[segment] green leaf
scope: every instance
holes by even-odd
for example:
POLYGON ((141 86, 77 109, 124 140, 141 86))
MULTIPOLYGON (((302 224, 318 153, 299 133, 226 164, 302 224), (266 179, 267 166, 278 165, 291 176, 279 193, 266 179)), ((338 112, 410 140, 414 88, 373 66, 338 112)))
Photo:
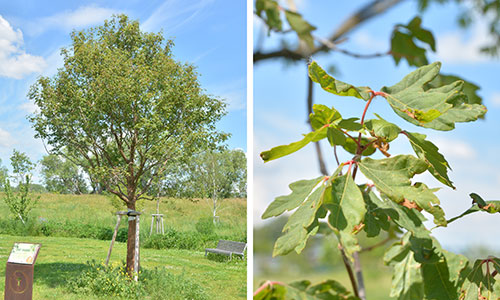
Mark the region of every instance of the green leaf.
MULTIPOLYGON (((347 138, 345 143, 343 147, 346 151, 352 154, 356 155, 357 148, 357 144, 351 138, 347 138)), ((372 146, 374 145, 370 145, 368 148, 363 151, 362 155, 365 156, 369 156, 373 154, 376 150, 377 149, 372 146)), ((370 142, 371 140, 367 138, 363 137, 362 137, 361 141, 361 145, 364 146, 370 142)))
POLYGON ((274 216, 278 216, 287 211, 292 210, 296 208, 306 200, 316 186, 320 183, 324 176, 322 176, 317 178, 309 180, 301 180, 290 184, 289 187, 292 192, 291 194, 284 196, 277 197, 267 208, 263 215, 262 214, 262 219, 266 219, 274 216))
POLYGON ((414 36, 419 40, 429 45, 432 51, 436 52, 435 41, 432 32, 422 28, 421 25, 422 21, 420 17, 416 16, 410 22, 406 27, 407 29, 411 31, 414 36))
POLYGON ((442 154, 438 151, 439 149, 431 142, 425 139, 426 135, 418 133, 405 132, 404 133, 408 138, 412 147, 419 158, 427 162, 429 168, 429 172, 438 180, 444 184, 449 186, 455 189, 455 187, 449 178, 447 173, 447 169, 451 169, 448 163, 442 154))
POLYGON ((320 104, 314 104, 312 110, 313 108, 313 113, 311 113, 309 117, 311 125, 314 130, 317 130, 326 125, 337 124, 342 118, 341 114, 334 108, 330 108, 324 105, 320 104))
POLYGON ((400 24, 395 27, 391 40, 391 53, 397 65, 403 57, 405 58, 410 66, 417 66, 417 67, 428 64, 426 56, 426 49, 418 46, 415 42, 418 40, 428 45, 432 51, 436 51, 434 38, 431 32, 421 27, 421 18, 417 16, 418 17, 413 18, 408 25, 404 25, 400 24))
POLYGON ((420 66, 424 65, 428 63, 426 56, 426 50, 416 45, 411 34, 405 33, 398 31, 394 31, 391 40, 391 53, 397 66, 403 57, 405 58, 410 66, 420 66))
POLYGON ((482 104, 482 98, 476 92, 481 88, 474 83, 465 80, 455 75, 451 75, 439 74, 430 82, 426 84, 426 89, 437 88, 446 85, 450 84, 457 81, 464 81, 463 91, 467 96, 467 103, 472 104, 482 104))
POLYGON ((280 255, 285 255, 294 250, 299 253, 304 249, 306 241, 310 236, 315 234, 319 228, 319 226, 310 226, 316 221, 316 214, 322 203, 325 188, 322 187, 315 190, 299 207, 289 218, 283 229, 284 234, 276 241, 273 252, 273 257, 280 255))
POLYGON ((457 290, 456 281, 461 270, 466 267, 467 261, 465 257, 448 252, 443 251, 438 260, 430 263, 422 263, 422 276, 424 280, 425 299, 434 300, 458 300, 458 295, 457 290))
POLYGON ((486 113, 486 108, 482 105, 467 103, 467 96, 462 92, 463 86, 463 82, 459 81, 437 88, 424 90, 424 86, 438 75, 441 65, 438 61, 435 63, 422 67, 405 76, 402 81, 391 87, 384 87, 380 90, 385 93, 385 97, 392 108, 399 116, 413 124, 427 128, 446 131, 455 128, 455 122, 468 122, 476 120, 486 113))
POLYGON ((382 138, 384 142, 390 142, 397 138, 401 130, 398 126, 383 119, 377 115, 378 119, 370 119, 365 122, 365 126, 369 131, 372 136, 382 138))
POLYGON ((327 132, 327 138, 331 146, 338 145, 342 146, 345 145, 346 141, 346 138, 343 132, 341 132, 338 128, 334 127, 328 127, 327 132))
POLYGON ((291 27, 297 34, 300 40, 302 40, 308 45, 310 49, 314 49, 314 39, 311 32, 317 28, 303 19, 302 15, 298 14, 298 13, 287 10, 285 10, 285 15, 287 20, 291 27))
POLYGON ((280 16, 280 12, 278 3, 274 0, 257 0, 255 5, 256 9, 256 14, 263 19, 268 26, 269 32, 273 29, 280 31, 282 30, 282 22, 280 16), (263 13, 264 13, 265 11, 265 17, 263 13))
POLYGON ((368 100, 370 97, 370 87, 356 87, 338 80, 337 80, 326 73, 316 62, 312 62, 309 66, 309 75, 312 81, 320 84, 322 88, 326 91, 339 96, 352 96, 361 99, 368 100))
POLYGON ((471 193, 470 196, 472 198, 474 203, 477 204, 478 208, 491 214, 500 212, 500 201, 496 200, 485 201, 478 195, 474 193, 471 193))
POLYGON ((318 141, 326 137, 327 129, 326 127, 322 127, 321 129, 311 132, 305 135, 303 139, 299 141, 285 145, 278 146, 266 151, 261 152, 260 157, 266 162, 288 155, 297 151, 304 147, 311 142, 318 141))
POLYGON ((363 197, 367 211, 365 214, 364 221, 365 225, 364 229, 367 234, 367 237, 375 237, 379 235, 381 229, 385 230, 389 230, 390 224, 389 218, 391 213, 388 210, 384 209, 384 202, 378 198, 374 192, 371 189, 368 191, 363 190, 363 197))
POLYGON ((432 204, 439 204, 439 199, 434 195, 435 189, 428 189, 426 185, 419 183, 412 185, 410 180, 415 174, 419 174, 423 172, 427 169, 427 162, 410 155, 399 155, 392 157, 379 160, 375 160, 368 158, 363 159, 358 165, 360 170, 368 179, 372 180, 379 191, 384 194, 396 203, 400 203, 406 200, 415 203, 421 208, 434 215, 434 223, 441 225, 445 225, 446 221, 444 217, 444 213, 440 207, 432 204))
MULTIPOLYGON (((487 273, 483 270, 485 264, 484 260, 476 260, 473 266, 469 266, 462 271, 460 281, 460 300, 475 300, 479 299, 484 300, 497 300, 500 296, 500 284, 497 277, 496 279, 491 273, 487 273)), ((494 267, 497 271, 500 266, 500 259, 494 257, 490 257, 491 262, 487 262, 491 265, 489 267, 491 272, 494 267)))
POLYGON ((342 119, 338 124, 339 127, 348 131, 358 131, 356 132, 362 131, 363 127, 363 125, 362 125, 358 122, 359 118, 349 118, 347 119, 342 119))
POLYGON ((363 196, 359 188, 355 183, 351 176, 350 172, 349 172, 341 176, 335 177, 331 182, 331 197, 325 198, 324 206, 330 211, 328 221, 332 227, 352 235, 354 228, 363 221, 366 210, 364 203, 363 196))
POLYGON ((309 118, 314 131, 306 134, 302 140, 286 145, 277 146, 267 151, 263 151, 260 155, 262 159, 266 162, 288 155, 297 151, 304 147, 311 142, 316 142, 327 137, 327 127, 338 124, 342 118, 339 112, 332 107, 332 108, 319 104, 315 104, 313 107, 313 113, 310 114, 309 118))
POLYGON ((394 244, 387 250, 384 256, 384 262, 393 268, 392 285, 390 293, 390 297, 397 297, 398 300, 406 300, 423 299, 424 293, 423 279, 420 270, 421 264, 414 260, 414 253, 410 249, 408 243, 407 234, 405 239, 403 237, 402 241, 394 244))

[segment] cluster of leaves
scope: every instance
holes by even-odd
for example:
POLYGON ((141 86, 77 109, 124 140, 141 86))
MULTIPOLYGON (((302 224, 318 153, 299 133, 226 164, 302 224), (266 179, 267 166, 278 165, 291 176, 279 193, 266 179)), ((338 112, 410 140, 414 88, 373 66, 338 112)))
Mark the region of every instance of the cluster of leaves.
MULTIPOLYGON (((294 209, 283 229, 283 234, 276 242, 272 256, 287 254, 292 251, 299 253, 303 250, 309 237, 318 233, 334 233, 348 258, 361 249, 356 234, 364 230, 369 238, 377 236, 383 231, 404 233, 386 252, 384 261, 394 269, 391 296, 403 299, 495 299, 500 296, 500 285, 494 280, 500 260, 492 257, 470 263, 465 257, 451 253, 443 249, 423 224, 425 220, 422 210, 432 215, 436 226, 444 226, 468 214, 478 212, 497 213, 500 209, 500 201, 484 201, 478 194, 471 194, 474 205, 460 216, 447 220, 435 193, 437 189, 412 180, 415 175, 427 171, 441 183, 451 188, 455 188, 448 175, 449 164, 436 146, 423 134, 407 131, 377 115, 375 119, 365 120, 366 109, 377 95, 383 97, 398 116, 410 123, 421 127, 444 131, 453 130, 456 123, 475 121, 486 113, 486 107, 467 98, 462 80, 436 86, 431 84, 439 74, 440 62, 423 66, 404 77, 399 83, 376 92, 368 87, 358 87, 336 80, 314 62, 309 67, 310 78, 328 92, 338 96, 350 96, 366 101, 365 110, 361 118, 343 118, 335 108, 322 105, 314 105, 310 120, 313 130, 297 142, 276 147, 260 154, 265 162, 279 158, 297 151, 309 143, 327 139, 332 147, 341 147, 355 156, 350 161, 341 163, 331 175, 308 180, 303 180, 290 184, 291 194, 276 198, 262 215, 264 219, 277 216, 294 209), (390 142, 401 136, 406 137, 416 155, 392 155, 388 153, 390 142), (358 169, 370 182, 362 184, 355 183, 355 179, 358 169), (378 150, 387 157, 375 160, 369 157, 378 150)), ((329 281, 318 285, 310 286, 310 282, 300 282, 287 285, 279 283, 268 284, 257 291, 256 299, 341 299, 358 299, 351 295, 344 295, 346 289, 329 281), (338 296, 328 298, 325 293, 338 296)))
POLYGON ((284 8, 279 5, 277 1, 273 0, 257 0, 255 4, 256 14, 264 20, 268 26, 269 30, 279 31, 283 31, 283 22, 281 18, 281 12, 283 12, 291 30, 295 31, 299 39, 307 44, 309 48, 314 48, 314 39, 311 32, 315 30, 316 27, 307 22, 300 14, 289 9, 284 8))
POLYGON ((168 166, 168 174, 163 181, 161 195, 175 197, 191 197, 210 198, 215 197, 219 199, 234 197, 246 197, 246 158, 245 154, 242 150, 236 149, 230 150, 224 149, 216 151, 205 151, 195 154, 192 158, 185 162, 179 162, 173 163, 168 166))
POLYGON ((85 181, 83 171, 74 163, 67 159, 65 159, 59 155, 51 154, 50 155, 44 156, 40 162, 42 168, 41 170, 41 174, 44 179, 45 187, 48 192, 51 192, 65 194, 82 194, 88 192, 87 185, 85 181))

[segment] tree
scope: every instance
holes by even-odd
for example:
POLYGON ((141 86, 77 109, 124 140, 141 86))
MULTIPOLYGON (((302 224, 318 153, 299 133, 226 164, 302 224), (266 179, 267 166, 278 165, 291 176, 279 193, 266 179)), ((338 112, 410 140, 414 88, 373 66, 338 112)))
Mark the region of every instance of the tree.
POLYGON ((78 166, 69 160, 55 154, 51 154, 43 157, 40 162, 41 166, 41 174, 44 179, 45 187, 47 191, 52 192, 66 194, 78 194, 87 193, 87 186, 83 175, 78 166))
POLYGON ((246 195, 246 158, 244 152, 240 150, 225 150, 217 152, 213 151, 203 153, 190 163, 190 175, 187 180, 197 196, 211 199, 212 205, 212 216, 215 223, 218 211, 224 198, 246 195))
POLYGON ((18 184, 22 183, 24 179, 25 179, 27 175, 32 176, 28 174, 34 169, 35 165, 29 158, 26 153, 21 152, 15 149, 14 148, 12 156, 10 158, 15 180, 19 183, 18 184))
MULTIPOLYGON (((215 124, 225 113, 225 105, 223 101, 205 94, 200 86, 195 69, 191 64, 177 62, 172 55, 173 41, 165 40, 161 34, 141 32, 138 21, 130 21, 126 15, 118 15, 97 27, 71 33, 72 45, 62 50, 64 65, 53 78, 41 77, 31 88, 28 95, 40 110, 29 117, 38 138, 46 140, 56 153, 64 156, 63 147, 68 151, 67 158, 84 158, 88 173, 99 182, 105 185, 106 190, 120 198, 130 210, 135 210, 137 201, 149 198, 147 193, 155 179, 163 176, 170 160, 188 157, 196 150, 208 148, 223 140, 227 135, 217 131, 215 124)), ((127 248, 127 267, 131 275, 138 270, 134 270, 136 220, 129 221, 127 248)))
POLYGON ((1 165, 1 159, 0 161, 0 184, 2 188, 5 182, 5 181, 8 177, 8 171, 7 167, 1 165))
POLYGON ((195 197, 210 198, 215 195, 220 198, 241 197, 246 197, 246 157, 244 152, 238 149, 230 150, 225 149, 216 151, 207 151, 198 153, 190 160, 186 162, 178 162, 169 165, 170 171, 167 177, 164 178, 162 186, 165 194, 170 196, 185 197, 195 197), (214 182, 216 187, 214 194, 214 182))
POLYGON ((10 159, 14 174, 14 177, 18 183, 18 192, 15 194, 12 190, 8 177, 5 177, 3 183, 5 193, 4 200, 10 211, 16 218, 19 217, 23 224, 28 220, 28 216, 33 207, 35 206, 38 201, 39 197, 30 197, 31 176, 30 172, 33 170, 34 166, 27 155, 14 149, 10 159))

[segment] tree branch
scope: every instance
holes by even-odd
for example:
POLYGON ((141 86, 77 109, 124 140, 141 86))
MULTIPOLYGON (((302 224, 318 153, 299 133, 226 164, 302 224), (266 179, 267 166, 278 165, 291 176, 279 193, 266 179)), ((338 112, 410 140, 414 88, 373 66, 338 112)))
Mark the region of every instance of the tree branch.
MULTIPOLYGON (((340 39, 366 21, 384 12, 398 4, 404 0, 375 0, 370 3, 362 7, 341 24, 339 28, 331 34, 328 38, 324 40, 331 44, 335 44, 340 39)), ((322 44, 312 49, 302 48, 299 46, 296 50, 292 50, 285 48, 268 52, 255 51, 253 58, 254 63, 268 59, 281 58, 294 61, 304 60, 313 55, 319 52, 327 52, 333 50, 339 51, 345 54, 353 56, 353 53, 344 50, 340 50, 337 48, 333 49, 324 43, 320 43, 322 44)), ((366 56, 355 54, 362 58, 372 57, 373 55, 366 56)), ((375 57, 380 56, 386 54, 375 54, 375 57)))
MULTIPOLYGON (((316 142, 314 143, 318 159, 318 160, 320 171, 323 175, 327 176, 328 172, 323 157, 320 142, 316 142)), ((313 83, 309 76, 307 76, 307 106, 308 116, 312 113, 313 97, 313 83)), ((307 121, 310 125, 312 130, 314 130, 310 122, 309 118, 308 117, 307 121)))

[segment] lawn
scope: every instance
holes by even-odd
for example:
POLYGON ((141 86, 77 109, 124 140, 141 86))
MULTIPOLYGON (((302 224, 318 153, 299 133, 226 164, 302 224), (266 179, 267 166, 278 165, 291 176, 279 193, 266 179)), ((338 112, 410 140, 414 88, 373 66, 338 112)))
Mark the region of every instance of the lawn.
MULTIPOLYGON (((42 243, 42 247, 35 266, 34 287, 34 299, 109 299, 109 297, 102 297, 74 294, 68 291, 68 279, 75 278, 88 268, 86 262, 92 260, 104 262, 111 241, 57 236, 17 236, 0 234, 0 287, 3 293, 5 278, 5 264, 14 242, 42 243)), ((180 274, 202 287, 209 295, 208 299, 246 299, 246 260, 236 259, 229 261, 222 259, 206 258, 203 251, 176 249, 151 249, 141 248, 141 268, 150 270, 156 267, 165 267, 173 274, 180 274)), ((47 220, 62 222, 69 220, 84 224, 97 224, 113 228, 117 219, 114 213, 117 209, 111 203, 107 197, 96 195, 60 195, 42 194, 39 202, 32 213, 32 219, 37 222, 47 220)), ((160 206, 160 212, 164 214, 166 226, 181 232, 196 232, 195 224, 198 219, 210 216, 210 205, 203 200, 169 199, 164 198, 160 206)), ((220 225, 215 228, 217 235, 246 236, 246 201, 242 199, 225 199, 220 214, 220 225)), ((144 202, 139 208, 143 213, 141 220, 141 235, 148 235, 151 219, 151 214, 156 212, 156 202, 144 202)), ((126 244, 117 242, 112 250, 111 263, 122 262, 126 256, 126 244)), ((4 203, 0 201, 0 209, 7 210, 4 203)), ((5 219, 9 216, 1 216, 5 219)))

